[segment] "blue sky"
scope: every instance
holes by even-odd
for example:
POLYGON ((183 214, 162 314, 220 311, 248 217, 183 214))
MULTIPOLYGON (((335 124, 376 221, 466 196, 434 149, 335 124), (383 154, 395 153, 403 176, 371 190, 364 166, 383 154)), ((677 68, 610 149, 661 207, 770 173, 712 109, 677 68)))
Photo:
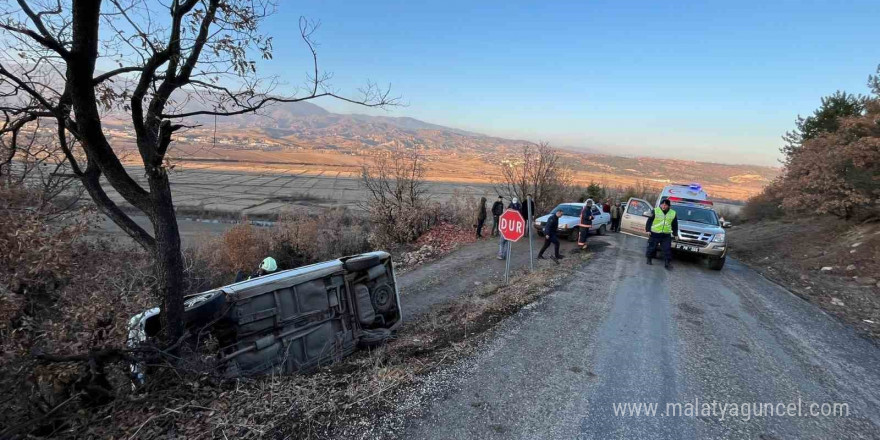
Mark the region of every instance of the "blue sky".
MULTIPOLYGON (((818 105, 820 97, 840 89, 864 94, 867 77, 880 65, 880 1, 594 1, 566 2, 462 1, 326 1, 310 2, 280 2, 277 13, 265 22, 265 31, 274 36, 275 58, 262 66, 262 73, 279 75, 292 84, 300 83, 310 68, 308 53, 299 39, 296 24, 300 15, 322 22, 317 38, 321 68, 335 74, 332 83, 337 90, 351 93, 368 79, 391 86, 409 105, 379 114, 410 117, 488 134, 628 155, 647 155, 733 163, 777 164, 780 136, 792 126, 797 114, 808 114, 818 105)), ((336 112, 372 113, 364 109, 327 100, 316 103, 336 112)))

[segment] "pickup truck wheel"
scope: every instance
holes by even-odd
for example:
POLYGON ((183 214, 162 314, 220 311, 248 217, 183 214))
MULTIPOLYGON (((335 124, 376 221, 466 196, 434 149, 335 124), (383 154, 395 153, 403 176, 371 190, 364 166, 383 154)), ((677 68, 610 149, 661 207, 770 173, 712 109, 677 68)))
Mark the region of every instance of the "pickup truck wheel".
POLYGON ((571 242, 577 242, 578 240, 579 232, 579 228, 575 227, 571 231, 567 239, 571 242))
POLYGON ((723 267, 725 263, 726 259, 726 257, 721 257, 723 258, 710 258, 708 264, 710 269, 714 270, 718 270, 720 271, 723 267))
POLYGON ((606 226, 607 225, 603 224, 598 228, 597 232, 598 233, 596 234, 600 236, 605 235, 606 231, 606 226))
POLYGON ((351 272, 356 272, 368 269, 369 268, 382 263, 379 257, 374 255, 369 255, 367 256, 359 256, 351 258, 345 261, 344 264, 345 269, 351 272))

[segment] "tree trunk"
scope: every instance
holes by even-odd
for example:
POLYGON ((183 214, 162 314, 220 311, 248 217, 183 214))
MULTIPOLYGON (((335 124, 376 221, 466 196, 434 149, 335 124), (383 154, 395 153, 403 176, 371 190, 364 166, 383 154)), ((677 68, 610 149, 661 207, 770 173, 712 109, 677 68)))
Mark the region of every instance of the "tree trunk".
POLYGON ((150 190, 154 211, 151 216, 151 220, 157 245, 155 258, 158 283, 157 289, 162 299, 162 326, 166 343, 173 344, 184 334, 184 308, 183 301, 184 283, 183 262, 179 232, 171 194, 170 183, 164 168, 157 168, 149 176, 150 190))

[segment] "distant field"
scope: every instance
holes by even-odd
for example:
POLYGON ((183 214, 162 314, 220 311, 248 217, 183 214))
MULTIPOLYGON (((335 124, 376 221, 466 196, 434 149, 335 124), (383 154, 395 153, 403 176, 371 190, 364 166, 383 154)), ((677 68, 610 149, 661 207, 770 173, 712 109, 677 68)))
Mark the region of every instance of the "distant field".
MULTIPOLYGON (((366 196, 353 172, 320 171, 303 168, 284 168, 267 165, 263 166, 231 167, 226 164, 199 163, 176 167, 170 176, 175 204, 179 210, 195 215, 199 213, 262 216, 270 216, 286 212, 308 212, 314 207, 345 206, 355 208, 366 196)), ((444 201, 457 194, 472 196, 490 195, 493 189, 491 184, 430 181, 427 185, 428 195, 435 200, 444 201)), ((136 180, 145 185, 143 176, 133 166, 129 172, 136 180)), ((123 199, 117 193, 109 192, 112 199, 124 205, 123 199)))
MULTIPOLYGON (((659 188, 670 182, 700 182, 714 198, 742 201, 759 192, 773 176, 767 173, 768 168, 760 169, 763 174, 755 174, 751 167, 648 158, 628 158, 574 153, 562 150, 564 164, 573 171, 576 182, 585 185, 593 181, 609 186, 629 186, 641 181, 659 188)), ((177 168, 188 174, 192 171, 205 171, 256 174, 277 174, 283 176, 312 176, 337 179, 358 179, 361 167, 367 159, 367 155, 332 151, 318 151, 310 149, 273 151, 212 148, 208 147, 186 146, 175 151, 177 168)), ((465 185, 471 191, 499 181, 500 156, 430 151, 425 156, 427 179, 437 184, 448 183, 439 193, 449 193, 450 188, 465 185)), ((317 185, 325 191, 303 191, 323 197, 335 197, 341 194, 329 190, 350 188, 349 184, 340 182, 335 186, 317 185)), ((285 188, 295 188, 297 184, 287 182, 285 188)))
MULTIPOLYGON (((220 163, 208 162, 186 162, 170 173, 174 198, 178 210, 187 215, 212 217, 225 215, 235 217, 246 215, 257 217, 273 216, 287 212, 292 213, 314 212, 314 208, 341 206, 357 208, 359 203, 367 198, 355 170, 320 170, 306 166, 295 166, 220 163)), ((483 182, 462 179, 455 181, 430 180, 426 185, 429 196, 434 200, 445 201, 457 195, 466 197, 493 196, 495 191, 490 178, 483 177, 483 182)), ((129 170, 131 175, 145 185, 143 174, 133 167, 129 170)), ((109 192, 110 196, 118 203, 125 205, 124 201, 117 193, 109 192)))

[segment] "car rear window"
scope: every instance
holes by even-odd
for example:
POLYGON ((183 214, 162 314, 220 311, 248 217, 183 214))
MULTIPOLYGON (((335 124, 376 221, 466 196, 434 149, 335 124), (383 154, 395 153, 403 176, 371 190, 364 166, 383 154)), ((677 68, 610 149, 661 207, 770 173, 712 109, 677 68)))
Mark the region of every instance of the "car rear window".
POLYGON ((555 215, 557 211, 563 210, 563 215, 568 216, 579 217, 582 209, 580 206, 563 204, 564 205, 559 205, 551 211, 550 215, 555 215))

